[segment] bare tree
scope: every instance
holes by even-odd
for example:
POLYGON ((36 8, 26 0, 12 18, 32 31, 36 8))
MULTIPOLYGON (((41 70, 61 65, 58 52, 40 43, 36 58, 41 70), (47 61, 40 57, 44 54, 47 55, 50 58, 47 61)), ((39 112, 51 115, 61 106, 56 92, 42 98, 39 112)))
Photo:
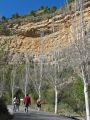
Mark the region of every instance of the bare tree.
POLYGON ((42 73, 43 75, 42 71, 43 73, 41 65, 39 62, 38 64, 34 63, 34 77, 33 84, 35 89, 37 93, 39 98, 41 98, 41 94, 42 80, 43 79, 42 76, 43 76, 42 73))
POLYGON ((53 58, 52 62, 46 64, 46 69, 44 75, 46 72, 46 77, 51 85, 52 85, 53 88, 55 93, 55 115, 58 111, 58 94, 63 87, 65 87, 65 85, 69 84, 74 81, 71 80, 73 79, 68 78, 70 79, 65 79, 65 76, 69 73, 66 73, 65 69, 66 70, 68 66, 67 65, 67 61, 65 61, 65 58, 62 50, 58 50, 60 51, 55 51, 53 55, 52 53, 53 58))
POLYGON ((15 83, 16 71, 16 67, 17 66, 13 65, 13 68, 11 72, 11 85, 12 97, 12 106, 13 104, 13 100, 15 93, 15 83))
MULTIPOLYGON (((84 86, 85 103, 86 109, 86 119, 89 120, 90 120, 90 114, 89 105, 88 90, 88 82, 89 78, 88 73, 88 62, 89 52, 87 48, 88 48, 88 47, 87 43, 89 38, 88 39, 88 34, 84 33, 86 32, 85 29, 84 14, 83 16, 84 11, 83 6, 83 0, 80 0, 80 17, 78 18, 80 18, 79 20, 76 16, 76 12, 74 18, 74 23, 73 21, 72 27, 70 32, 72 33, 73 39, 75 41, 70 40, 71 47, 70 45, 69 48, 70 46, 69 50, 70 62, 72 63, 70 63, 73 67, 74 69, 83 80, 84 86)), ((75 1, 76 3, 76 0, 75 1)))
POLYGON ((13 98, 15 94, 15 92, 19 85, 16 85, 16 77, 17 65, 18 65, 22 62, 20 60, 20 56, 17 52, 17 54, 15 54, 12 58, 9 63, 10 64, 12 65, 11 78, 11 84, 12 98, 12 105, 13 103, 13 98))
POLYGON ((29 68, 30 63, 29 60, 28 55, 29 54, 25 53, 25 84, 24 88, 25 86, 24 91, 26 97, 26 95, 28 90, 27 89, 29 81, 29 73, 30 75, 29 71, 30 73, 29 68))
POLYGON ((43 47, 44 37, 43 39, 44 35, 44 32, 41 31, 40 34, 40 39, 41 37, 40 44, 40 54, 38 63, 36 65, 36 61, 37 61, 35 57, 34 60, 34 74, 35 76, 33 82, 35 88, 39 98, 41 99, 41 91, 43 80, 43 62, 44 58, 43 53, 44 55, 44 45, 43 47), (39 73, 39 71, 40 71, 40 72, 39 73))

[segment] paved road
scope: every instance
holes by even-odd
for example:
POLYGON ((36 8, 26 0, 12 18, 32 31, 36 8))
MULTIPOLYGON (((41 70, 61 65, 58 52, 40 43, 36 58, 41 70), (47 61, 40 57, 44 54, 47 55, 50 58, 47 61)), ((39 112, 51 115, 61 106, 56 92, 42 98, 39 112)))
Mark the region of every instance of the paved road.
POLYGON ((16 112, 14 116, 14 119, 12 120, 76 120, 74 119, 73 119, 61 116, 55 116, 57 115, 47 113, 34 111, 29 111, 28 113, 20 112, 16 112))

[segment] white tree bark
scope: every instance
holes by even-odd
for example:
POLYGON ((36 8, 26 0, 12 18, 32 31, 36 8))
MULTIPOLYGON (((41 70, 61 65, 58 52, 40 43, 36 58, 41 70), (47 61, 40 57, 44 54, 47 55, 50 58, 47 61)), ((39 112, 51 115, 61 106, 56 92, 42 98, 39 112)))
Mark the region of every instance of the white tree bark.
POLYGON ((57 86, 55 86, 55 114, 57 114, 58 110, 58 93, 57 86))
POLYGON ((25 63, 26 61, 25 69, 25 83, 24 92, 26 93, 24 93, 26 97, 27 91, 28 93, 27 86, 28 88, 29 75, 29 71, 30 73, 29 68, 29 60, 28 55, 29 54, 25 53, 25 63))
POLYGON ((39 86, 39 99, 41 99, 41 86, 39 86))
POLYGON ((15 82, 16 70, 16 66, 14 64, 13 69, 11 73, 11 77, 12 75, 11 80, 11 85, 12 97, 12 106, 13 104, 13 100, 14 96, 15 92, 14 94, 15 86, 15 82))
POLYGON ((43 76, 42 77, 43 71, 43 66, 42 61, 41 59, 40 68, 40 77, 39 90, 39 97, 41 100, 41 89, 43 76))
POLYGON ((26 71, 25 76, 25 85, 24 92, 26 93, 24 93, 26 97, 27 92, 28 80, 28 69, 27 68, 28 66, 26 62, 26 69, 25 73, 26 71))
POLYGON ((83 66, 81 66, 82 74, 84 85, 84 93, 85 99, 86 113, 86 119, 89 120, 90 120, 90 112, 89 103, 88 90, 88 77, 86 68, 86 64, 83 64, 83 66))
MULTIPOLYGON (((89 108, 88 86, 87 83, 85 82, 85 80, 84 80, 84 95, 85 95, 86 117, 87 120, 90 120, 90 112, 89 111, 90 111, 89 108)), ((84 78, 83 78, 84 79, 84 78)))

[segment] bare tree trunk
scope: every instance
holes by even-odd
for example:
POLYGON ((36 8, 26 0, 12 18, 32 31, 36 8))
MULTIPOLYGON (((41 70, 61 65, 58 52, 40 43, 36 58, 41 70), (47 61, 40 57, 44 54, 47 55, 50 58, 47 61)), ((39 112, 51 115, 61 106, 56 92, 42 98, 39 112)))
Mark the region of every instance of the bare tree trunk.
POLYGON ((39 92, 39 99, 41 99, 41 92, 42 80, 43 74, 42 76, 43 72, 43 51, 44 47, 43 44, 43 40, 44 32, 41 31, 40 36, 41 37, 40 46, 41 47, 40 50, 40 56, 41 54, 40 59, 40 77, 39 90, 38 88, 39 92))
POLYGON ((84 88, 85 100, 86 112, 86 116, 87 120, 90 120, 90 116, 89 107, 89 103, 88 90, 88 86, 86 82, 85 81, 84 79, 84 88))
POLYGON ((39 99, 41 99, 41 86, 39 86, 39 99))
POLYGON ((43 70, 42 72, 43 68, 42 61, 41 59, 40 68, 40 77, 39 90, 39 97, 41 100, 41 90, 42 82, 42 78, 43 70))
POLYGON ((84 85, 84 92, 85 100, 86 114, 86 120, 90 120, 90 116, 89 103, 88 90, 88 78, 89 80, 88 73, 88 61, 87 63, 88 59, 87 61, 88 56, 87 55, 86 46, 85 41, 86 43, 85 39, 84 30, 84 20, 83 22, 84 18, 83 19, 84 15, 83 14, 84 10, 83 6, 84 0, 80 0, 81 8, 80 9, 81 23, 81 31, 82 35, 83 47, 85 54, 84 59, 87 60, 83 62, 81 66, 83 79, 84 85))
POLYGON ((12 97, 12 104, 13 104, 14 92, 15 86, 15 82, 16 70, 16 66, 14 64, 13 69, 11 74, 12 76, 11 81, 11 85, 12 97))
POLYGON ((26 97, 27 91, 28 79, 28 72, 27 67, 28 67, 26 63, 26 71, 25 75, 26 73, 25 80, 25 93, 24 93, 26 97))
POLYGON ((12 78, 11 82, 11 86, 12 96, 12 104, 13 106, 13 102, 14 94, 14 85, 15 87, 14 83, 14 79, 12 78))
POLYGON ((25 63, 26 61, 25 70, 25 85, 24 89, 25 93, 24 92, 25 96, 26 96, 28 89, 27 91, 29 77, 29 60, 28 55, 29 54, 25 53, 25 63))
POLYGON ((56 85, 55 87, 55 114, 57 114, 58 108, 58 91, 56 85))
POLYGON ((13 106, 13 102, 14 94, 14 87, 12 85, 12 104, 13 106))
POLYGON ((85 100, 86 114, 86 120, 90 120, 90 114, 89 103, 88 90, 88 77, 86 68, 86 64, 84 63, 82 66, 82 73, 84 85, 84 92, 85 100))

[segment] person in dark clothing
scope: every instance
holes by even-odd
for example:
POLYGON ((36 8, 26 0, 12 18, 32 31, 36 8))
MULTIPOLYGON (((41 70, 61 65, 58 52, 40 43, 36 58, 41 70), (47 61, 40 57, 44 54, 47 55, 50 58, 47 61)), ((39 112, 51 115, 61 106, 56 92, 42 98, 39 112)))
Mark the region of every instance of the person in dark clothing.
POLYGON ((15 98, 14 96, 13 102, 14 108, 12 109, 16 112, 17 109, 19 111, 20 102, 20 98, 16 96, 15 98))
POLYGON ((25 112, 28 112, 28 107, 31 103, 31 99, 28 95, 28 93, 23 99, 23 100, 25 107, 25 112))
POLYGON ((20 102, 20 98, 18 97, 16 97, 16 102, 17 110, 19 111, 20 102))

